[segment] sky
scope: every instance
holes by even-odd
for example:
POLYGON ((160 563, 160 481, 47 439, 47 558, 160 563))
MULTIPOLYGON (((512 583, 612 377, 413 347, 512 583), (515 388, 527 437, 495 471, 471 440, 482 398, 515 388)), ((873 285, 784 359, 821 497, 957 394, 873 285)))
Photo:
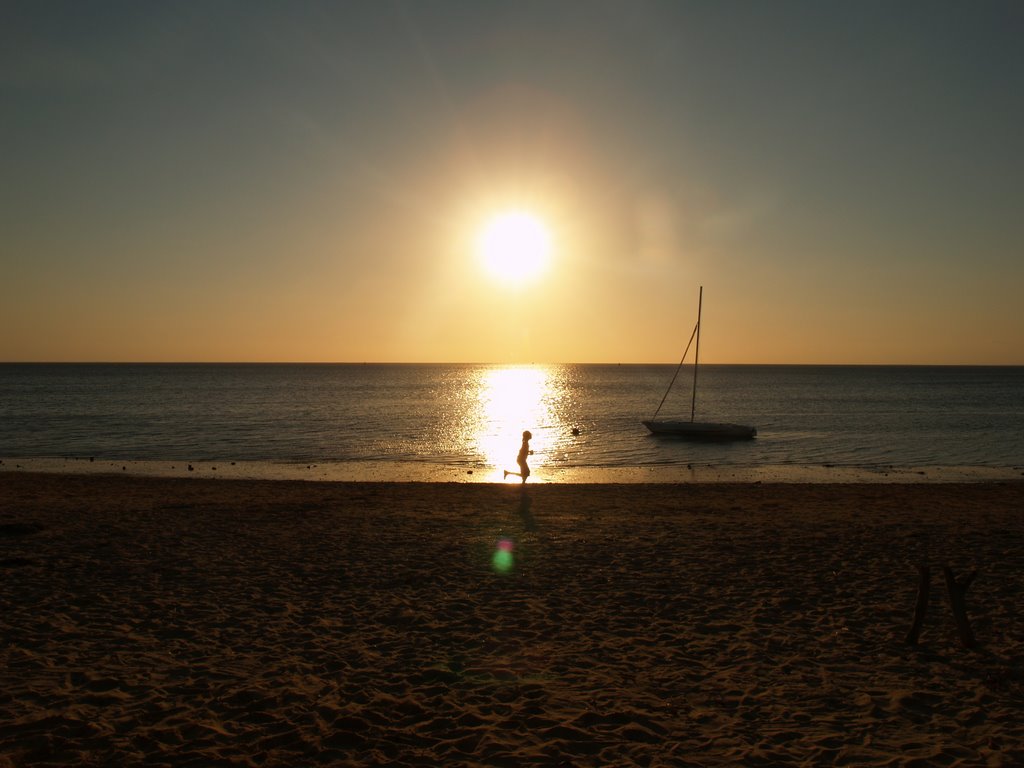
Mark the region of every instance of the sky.
POLYGON ((416 2, 32 2, 4 2, 0 15, 0 361, 178 361, 588 363, 677 362, 691 334, 703 285, 701 361, 712 363, 875 364, 1024 364, 1024 4, 1017 2, 773 2, 424 0, 416 2), (547 232, 547 269, 523 283, 485 269, 480 243, 487 221, 507 210, 528 213, 547 232))

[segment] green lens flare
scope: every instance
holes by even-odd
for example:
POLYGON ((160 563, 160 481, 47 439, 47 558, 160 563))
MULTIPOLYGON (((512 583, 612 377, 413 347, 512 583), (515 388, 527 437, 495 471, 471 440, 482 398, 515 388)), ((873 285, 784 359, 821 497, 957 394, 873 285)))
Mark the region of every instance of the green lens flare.
POLYGON ((492 557, 492 566, 497 573, 507 573, 514 567, 513 546, 513 542, 508 539, 502 539, 498 541, 496 549, 492 557))

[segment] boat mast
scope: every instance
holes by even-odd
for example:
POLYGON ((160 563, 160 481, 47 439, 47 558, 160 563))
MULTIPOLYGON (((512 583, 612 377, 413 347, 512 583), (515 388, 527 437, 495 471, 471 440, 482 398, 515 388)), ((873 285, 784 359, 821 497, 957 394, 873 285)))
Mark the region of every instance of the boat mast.
POLYGON ((694 367, 694 376, 691 406, 691 424, 695 418, 695 406, 697 386, 697 379, 699 363, 699 353, 700 331, 701 318, 702 296, 702 286, 700 286, 699 292, 698 313, 698 317, 696 329, 696 343, 694 367))

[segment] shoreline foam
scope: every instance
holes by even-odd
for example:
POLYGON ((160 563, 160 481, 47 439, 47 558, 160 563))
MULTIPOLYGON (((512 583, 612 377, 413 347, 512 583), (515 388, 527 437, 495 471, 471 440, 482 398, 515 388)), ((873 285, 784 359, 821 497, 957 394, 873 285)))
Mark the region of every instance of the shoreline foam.
MULTIPOLYGON (((472 467, 422 462, 372 461, 351 461, 330 463, 227 461, 136 460, 65 458, 3 458, 0 462, 0 472, 32 472, 62 474, 121 474, 144 477, 165 478, 181 477, 250 480, 295 480, 349 482, 392 482, 519 483, 516 478, 504 478, 500 467, 472 467)), ((627 467, 535 467, 529 483, 535 485, 553 483, 584 484, 600 483, 653 484, 742 482, 793 483, 921 483, 1002 482, 1024 479, 1024 467, 960 466, 912 466, 774 465, 746 466, 721 464, 715 465, 696 462, 690 465, 663 465, 627 467)))

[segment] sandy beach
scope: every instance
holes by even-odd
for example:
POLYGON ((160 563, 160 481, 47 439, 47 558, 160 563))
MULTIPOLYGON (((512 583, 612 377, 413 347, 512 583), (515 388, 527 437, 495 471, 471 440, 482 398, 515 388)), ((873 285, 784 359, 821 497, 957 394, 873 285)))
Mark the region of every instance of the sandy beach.
POLYGON ((479 766, 1020 766, 1024 761, 1024 483, 732 484, 511 485, 451 483, 333 483, 0 472, 0 765, 479 766), (978 648, 962 648, 943 579, 943 565, 960 577, 977 570, 966 602, 978 648), (920 643, 908 645, 920 564, 932 568, 932 590, 920 643))

